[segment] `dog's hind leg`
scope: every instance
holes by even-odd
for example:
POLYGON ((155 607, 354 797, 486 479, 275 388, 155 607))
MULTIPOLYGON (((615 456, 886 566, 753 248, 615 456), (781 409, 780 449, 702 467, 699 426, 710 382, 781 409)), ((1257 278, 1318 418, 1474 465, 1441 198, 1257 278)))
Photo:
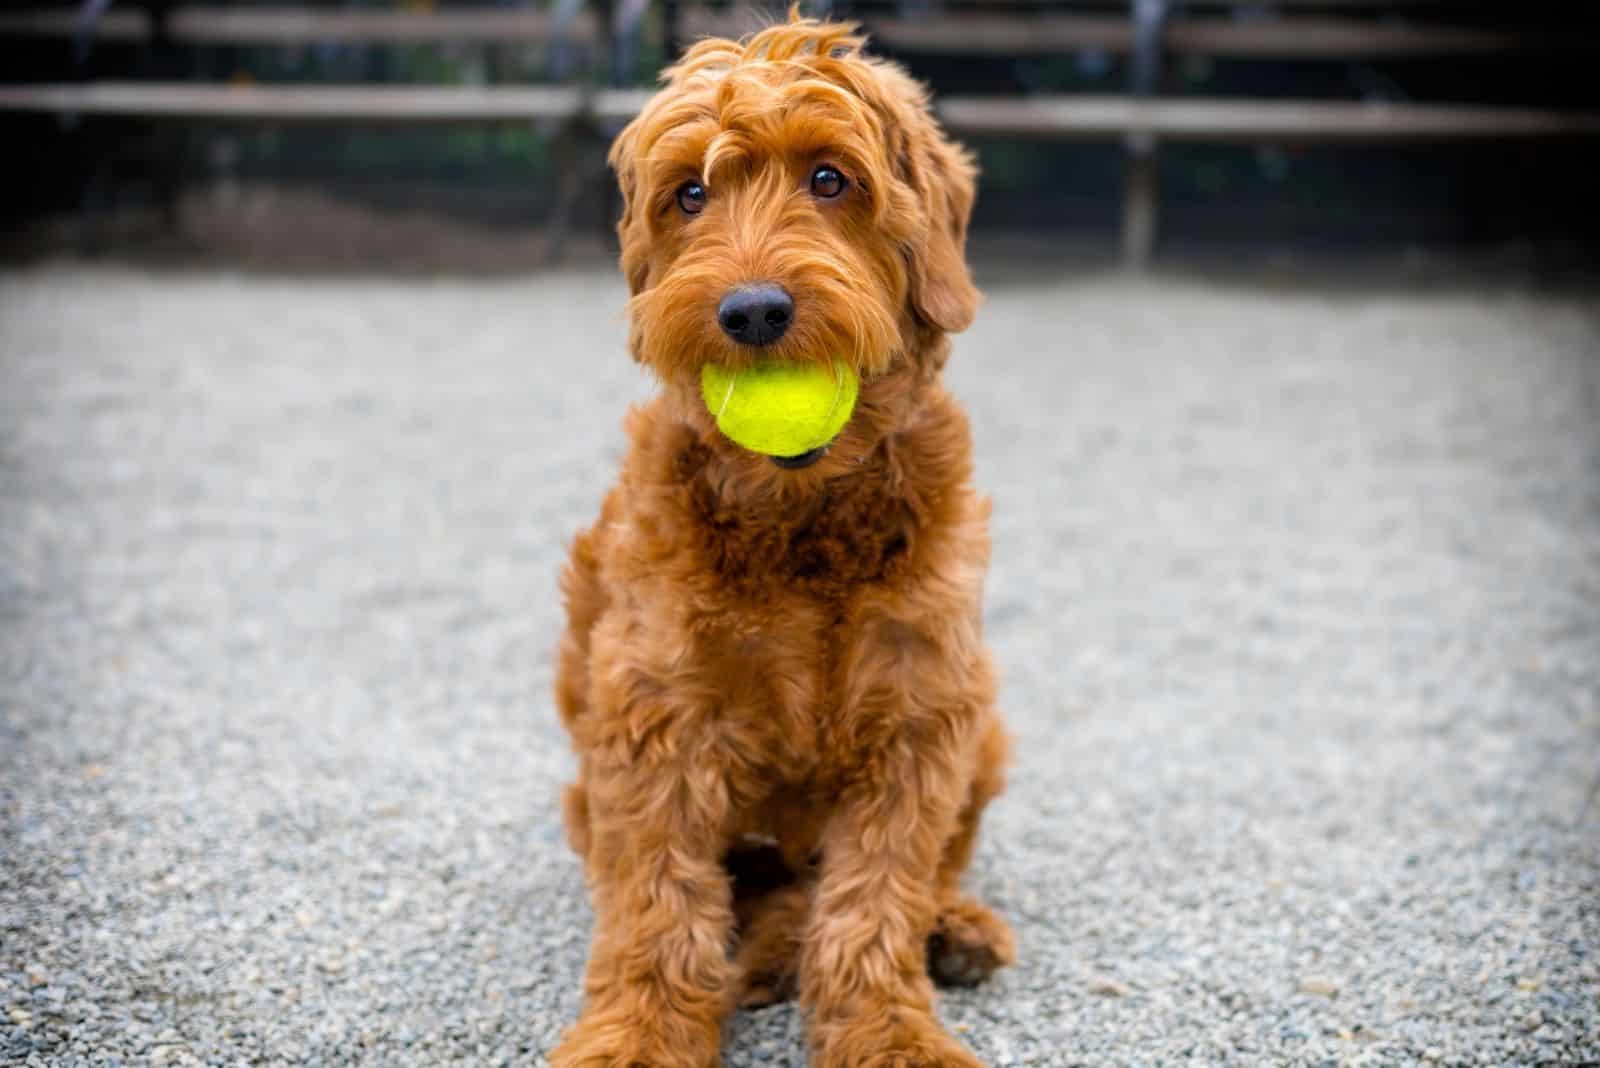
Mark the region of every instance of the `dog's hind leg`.
POLYGON ((798 991, 798 973, 801 944, 807 929, 815 880, 808 878, 767 892, 756 899, 743 903, 740 910, 742 920, 736 961, 739 974, 738 1004, 744 1008, 762 1007, 794 998, 798 991))
POLYGON ((567 565, 561 576, 561 587, 568 624, 557 650, 555 693, 560 719, 569 730, 587 711, 589 700, 588 664, 591 632, 611 602, 600 571, 600 553, 604 535, 620 508, 620 497, 614 489, 605 500, 598 522, 574 538, 567 565))
POLYGON ((1015 962, 1015 938, 1008 924, 994 911, 960 889, 959 878, 971 862, 983 808, 1004 788, 1004 774, 1009 755, 1009 740, 998 716, 991 717, 980 743, 977 768, 954 835, 946 843, 937 878, 939 907, 935 929, 929 938, 927 956, 929 974, 940 984, 962 986, 978 983, 1000 968, 1015 962))
POLYGON ((739 935, 736 963, 739 972, 737 1004, 746 1008, 759 1007, 790 999, 797 993, 799 951, 809 912, 814 871, 795 872, 785 860, 777 844, 737 844, 723 860, 733 885, 734 907, 739 935))
MULTIPOLYGON (((1009 925, 996 912, 959 888, 959 878, 971 861, 983 809, 1003 788, 1010 743, 997 716, 988 726, 980 746, 978 767, 955 833, 946 843, 937 876, 938 916, 926 950, 929 975, 943 986, 974 985, 1016 959, 1015 939, 1009 925)), ((815 873, 793 874, 775 849, 736 850, 724 861, 734 882, 739 941, 736 961, 739 974, 739 1006, 754 1009, 794 998, 798 990, 799 955, 811 913, 815 873)))
MULTIPOLYGON (((1004 771, 1009 757, 1009 740, 998 717, 993 718, 980 743, 977 769, 954 835, 946 843, 937 876, 938 919, 927 943, 927 971, 936 982, 948 986, 974 985, 1016 959, 1015 939, 1009 925, 993 910, 959 888, 959 878, 971 862, 983 809, 1004 787, 1004 771)), ((737 962, 740 980, 738 1004, 747 1009, 790 1000, 797 993, 799 956, 811 912, 815 873, 793 874, 774 849, 735 851, 725 861, 734 882, 739 931, 737 962)))
MULTIPOLYGON (((590 633, 609 602, 600 574, 598 559, 599 539, 617 507, 614 490, 606 500, 599 523, 576 538, 561 582, 567 616, 567 628, 561 639, 557 654, 555 689, 556 702, 562 722, 570 731, 588 709, 588 666, 590 633)), ((589 842, 589 809, 587 792, 581 771, 578 780, 567 787, 563 799, 563 810, 568 842, 580 857, 587 857, 589 842)))

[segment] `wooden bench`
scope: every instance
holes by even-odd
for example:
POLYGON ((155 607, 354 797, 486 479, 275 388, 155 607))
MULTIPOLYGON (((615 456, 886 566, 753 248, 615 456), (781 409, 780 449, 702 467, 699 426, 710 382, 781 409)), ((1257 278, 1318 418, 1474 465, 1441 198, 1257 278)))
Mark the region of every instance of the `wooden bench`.
MULTIPOLYGON (((1246 101, 1194 98, 1142 99, 1123 96, 1038 96, 1024 98, 948 97, 937 101, 938 114, 952 132, 974 136, 1099 140, 1132 134, 1176 141, 1380 141, 1479 138, 1571 138, 1600 136, 1600 114, 1542 109, 1321 101, 1246 101)), ((585 113, 608 125, 629 120, 650 96, 650 90, 523 86, 440 87, 420 86, 227 85, 98 82, 82 84, 0 85, 0 111, 153 118, 286 122, 463 123, 530 122, 585 113)))
MULTIPOLYGON (((1193 20, 1176 17, 1173 0, 1132 0, 1131 91, 1136 99, 1155 108, 1171 103, 1192 105, 1177 130, 1130 129, 1125 140, 1128 155, 1122 232, 1124 262, 1137 270, 1147 265, 1157 238, 1159 199, 1158 149, 1162 140, 1180 137, 1218 141, 1283 141, 1425 140, 1593 136, 1596 116, 1571 116, 1552 110, 1455 107, 1409 102, 1293 102, 1264 100, 1218 101, 1169 100, 1162 98, 1162 64, 1168 52, 1262 58, 1377 58, 1549 52, 1554 47, 1592 49, 1597 43, 1570 33, 1561 41, 1542 31, 1340 20, 1301 14, 1270 20, 1193 20)), ((1346 0, 1292 0, 1288 6, 1305 11, 1340 7, 1346 0)), ((1415 0, 1368 3, 1368 8, 1382 12, 1416 7, 1415 0)))
MULTIPOLYGON (((1129 96, 1043 95, 942 99, 939 109, 948 127, 957 134, 1046 140, 1123 139, 1127 154, 1122 233, 1123 260, 1137 269, 1149 261, 1156 240, 1159 208, 1158 153, 1162 141, 1229 143, 1404 142, 1488 139, 1588 138, 1600 134, 1600 113, 1401 102, 1174 98, 1161 96, 1163 60, 1170 54, 1246 59, 1371 59, 1600 54, 1600 33, 1418 21, 1379 21, 1349 12, 1434 16, 1461 7, 1446 0, 1277 0, 1253 5, 1257 14, 1269 7, 1277 17, 1235 18, 1232 0, 1206 0, 1207 13, 1188 13, 1171 0, 1130 0, 1116 12, 1106 4, 1083 3, 1084 12, 1021 8, 1002 13, 948 3, 936 18, 883 14, 882 5, 854 4, 847 12, 889 50, 946 55, 1033 55, 1093 50, 1130 59, 1129 96)), ((763 16, 750 6, 729 11, 698 6, 684 9, 679 18, 689 35, 747 33, 763 16)))
MULTIPOLYGON (((1363 57, 1600 51, 1600 35, 1400 23, 1298 14, 1273 20, 1238 21, 1215 15, 1172 17, 1167 0, 1132 0, 1132 15, 959 12, 937 18, 863 17, 867 28, 891 48, 969 54, 1099 49, 1132 57, 1132 86, 1128 96, 942 97, 938 106, 943 120, 957 135, 1041 139, 1122 139, 1128 151, 1122 242, 1125 261, 1138 268, 1148 261, 1155 243, 1158 217, 1157 152, 1162 141, 1259 142, 1395 142, 1433 140, 1591 138, 1600 135, 1600 113, 1433 104, 1171 98, 1159 96, 1161 63, 1168 52, 1253 57, 1363 57)), ((0 86, 0 111, 240 122, 325 123, 590 123, 612 130, 638 111, 650 91, 572 86, 491 86, 469 87, 97 83, 0 86)), ((178 7, 167 13, 162 32, 190 44, 303 44, 317 42, 540 41, 564 34, 587 40, 613 40, 609 5, 583 12, 568 2, 564 17, 533 10, 457 10, 434 12, 178 7)), ((727 11, 667 4, 668 36, 738 35, 771 16, 747 6, 727 11)), ((80 23, 69 11, 0 13, 0 36, 76 34, 80 23)), ((111 10, 96 31, 111 39, 144 39, 153 29, 140 11, 111 10)), ((556 251, 570 202, 589 177, 567 175, 551 220, 556 251)), ((1306 12, 1324 8, 1335 0, 1277 0, 1278 6, 1306 12)), ((1336 0, 1339 9, 1393 7, 1392 0, 1336 0)))
MULTIPOLYGON (((594 140, 586 122, 616 122, 620 106, 611 99, 594 100, 590 84, 465 86, 180 83, 97 81, 86 83, 0 85, 0 112, 47 112, 69 117, 112 117, 225 124, 300 123, 385 125, 533 123, 559 129, 557 152, 573 167, 588 154, 572 150, 573 142, 594 140)), ((93 42, 137 43, 170 49, 180 46, 255 46, 476 44, 491 48, 531 44, 598 46, 601 63, 616 43, 615 5, 604 0, 560 0, 548 9, 351 10, 299 7, 227 8, 197 4, 166 7, 157 20, 134 4, 119 5, 87 19, 78 11, 61 8, 0 12, 0 38, 76 39, 82 53, 93 42)), ((586 184, 582 178, 561 172, 550 219, 551 257, 560 256, 570 211, 586 184)), ((165 195, 170 199, 176 186, 168 180, 165 195)))

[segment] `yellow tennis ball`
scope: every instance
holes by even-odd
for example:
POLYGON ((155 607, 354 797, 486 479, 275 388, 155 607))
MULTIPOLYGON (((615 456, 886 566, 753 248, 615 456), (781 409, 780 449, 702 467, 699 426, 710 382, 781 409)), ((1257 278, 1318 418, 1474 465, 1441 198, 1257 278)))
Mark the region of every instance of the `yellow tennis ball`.
POLYGON ((701 377, 701 395, 721 432, 737 444, 752 451, 781 458, 799 456, 831 442, 851 416, 859 391, 859 380, 853 368, 843 361, 835 361, 831 368, 815 363, 764 363, 734 371, 715 364, 704 365, 701 377))

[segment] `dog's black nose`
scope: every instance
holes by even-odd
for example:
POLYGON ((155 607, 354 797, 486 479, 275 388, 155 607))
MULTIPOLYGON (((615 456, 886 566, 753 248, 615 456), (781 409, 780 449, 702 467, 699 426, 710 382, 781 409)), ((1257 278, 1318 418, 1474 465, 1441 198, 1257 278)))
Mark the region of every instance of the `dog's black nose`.
POLYGON ((771 344, 783 336, 792 322, 794 307, 792 297, 777 284, 764 283, 737 288, 723 297, 718 309, 718 321, 725 332, 735 341, 745 345, 760 346, 771 344))

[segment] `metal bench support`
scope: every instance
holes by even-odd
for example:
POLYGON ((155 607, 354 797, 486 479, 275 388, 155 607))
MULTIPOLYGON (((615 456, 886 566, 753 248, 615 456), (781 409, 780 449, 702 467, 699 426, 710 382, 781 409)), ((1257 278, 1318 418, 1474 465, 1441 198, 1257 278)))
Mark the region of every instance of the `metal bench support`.
MULTIPOLYGON (((1124 265, 1139 271, 1147 266, 1156 242, 1159 201, 1159 163, 1157 138, 1148 132, 1132 132, 1124 139, 1127 152, 1122 239, 1124 265)), ((1160 90, 1163 28, 1168 14, 1168 0, 1133 0, 1134 39, 1130 62, 1130 88, 1137 99, 1150 99, 1160 90)))

